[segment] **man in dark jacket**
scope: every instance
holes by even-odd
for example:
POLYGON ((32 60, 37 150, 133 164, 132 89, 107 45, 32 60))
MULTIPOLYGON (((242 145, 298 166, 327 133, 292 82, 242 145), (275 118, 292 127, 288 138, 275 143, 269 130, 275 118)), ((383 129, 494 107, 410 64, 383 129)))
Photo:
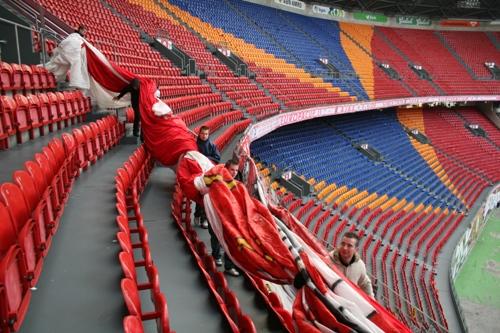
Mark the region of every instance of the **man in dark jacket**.
MULTIPOLYGON (((220 154, 217 148, 213 142, 212 143, 209 137, 210 135, 210 129, 206 126, 202 126, 199 131, 197 142, 198 151, 204 155, 217 165, 220 161, 220 154)), ((203 207, 197 204, 195 210, 195 223, 199 224, 202 228, 207 229, 208 227, 208 223, 206 217, 205 212, 203 207)))
POLYGON ((202 126, 199 131, 199 134, 197 140, 197 144, 199 152, 200 152, 207 157, 213 162, 217 164, 220 162, 220 154, 215 144, 211 141, 209 137, 210 133, 210 129, 206 126, 202 126))
POLYGON ((137 79, 133 79, 129 84, 120 91, 119 95, 114 98, 114 100, 118 100, 122 98, 125 94, 130 93, 131 99, 131 106, 134 111, 134 115, 133 134, 135 137, 139 137, 139 130, 140 116, 139 107, 140 85, 140 81, 137 79))

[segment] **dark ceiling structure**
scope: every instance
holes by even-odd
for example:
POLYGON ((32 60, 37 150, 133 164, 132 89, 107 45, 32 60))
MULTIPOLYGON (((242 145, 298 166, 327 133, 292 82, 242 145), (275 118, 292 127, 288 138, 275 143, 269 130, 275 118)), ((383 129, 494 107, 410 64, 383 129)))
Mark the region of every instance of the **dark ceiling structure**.
POLYGON ((500 0, 319 0, 315 1, 306 1, 308 2, 321 3, 331 6, 351 11, 358 10, 382 13, 389 16, 398 15, 408 15, 425 16, 431 18, 456 18, 476 20, 496 20, 500 19, 500 0))

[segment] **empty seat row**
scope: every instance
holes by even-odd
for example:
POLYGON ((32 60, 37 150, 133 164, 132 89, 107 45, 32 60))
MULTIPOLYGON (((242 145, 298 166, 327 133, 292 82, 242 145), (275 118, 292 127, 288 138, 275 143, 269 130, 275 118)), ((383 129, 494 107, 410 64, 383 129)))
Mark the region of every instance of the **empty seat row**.
POLYGON ((231 102, 220 102, 208 105, 205 105, 182 112, 177 115, 188 125, 190 125, 204 118, 209 116, 213 116, 230 111, 232 108, 231 102))
POLYGON ((14 63, 10 64, 5 62, 0 62, 0 91, 2 95, 10 91, 27 93, 36 90, 47 90, 56 88, 56 83, 54 75, 48 71, 43 67, 35 65, 18 64, 14 63))
MULTIPOLYGON (((207 126, 212 134, 214 132, 221 127, 238 120, 242 118, 243 116, 243 112, 241 111, 231 111, 233 112, 229 112, 215 116, 210 119, 204 123, 203 124, 202 126, 207 126)), ((195 134, 199 132, 200 127, 196 127, 194 130, 195 134)))
MULTIPOLYGON (((5 333, 17 331, 23 322, 31 297, 31 288, 35 287, 42 270, 44 259, 48 253, 53 237, 56 232, 74 181, 80 172, 80 167, 90 155, 80 153, 92 139, 79 134, 80 130, 76 128, 72 134, 64 133, 61 139, 55 138, 30 160, 25 162, 24 169, 15 171, 13 175, 13 182, 7 182, 0 185, 0 290, 0 332, 5 333)), ((102 137, 100 144, 103 151, 117 144, 123 130, 115 117, 110 116, 90 125, 97 130, 96 136, 102 137)))
POLYGON ((256 331, 255 325, 249 316, 243 313, 238 300, 233 291, 229 288, 228 283, 223 273, 218 271, 213 257, 208 254, 204 243, 198 237, 196 232, 192 226, 191 215, 191 206, 190 201, 185 198, 179 186, 176 187, 172 200, 172 214, 195 259, 197 264, 206 280, 211 293, 214 295, 216 301, 232 330, 236 332, 252 333, 256 331))
POLYGON ((154 165, 154 160, 145 150, 141 145, 117 171, 116 180, 116 204, 118 215, 116 220, 119 228, 117 238, 122 250, 119 255, 119 260, 124 276, 121 282, 121 289, 128 312, 128 316, 124 318, 124 331, 137 333, 144 332, 142 321, 155 319, 157 324, 157 331, 163 333, 171 332, 168 314, 167 301, 160 289, 158 271, 152 260, 147 231, 140 210, 139 198, 146 185, 154 165), (140 291, 148 290, 154 311, 146 312, 143 305, 144 298, 141 298, 140 291), (143 268, 148 281, 139 281, 137 270, 143 268), (140 249, 142 253, 140 257, 134 249, 140 249), (132 320, 133 324, 128 322, 132 320))
POLYGON ((253 121, 250 119, 245 119, 233 124, 214 140, 214 142, 218 149, 221 151, 229 144, 236 134, 243 132, 251 123, 253 121))
POLYGON ((0 149, 4 149, 8 148, 14 139, 19 144, 45 134, 85 120, 86 116, 91 110, 90 100, 79 91, 66 91, 62 92, 53 92, 25 95, 15 93, 14 97, 8 96, 0 96, 0 149))

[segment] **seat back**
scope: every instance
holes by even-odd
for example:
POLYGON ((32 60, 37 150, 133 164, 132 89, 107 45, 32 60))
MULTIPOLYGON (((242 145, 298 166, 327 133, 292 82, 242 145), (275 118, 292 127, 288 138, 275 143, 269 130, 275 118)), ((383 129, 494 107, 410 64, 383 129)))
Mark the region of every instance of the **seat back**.
POLYGON ((144 333, 144 328, 142 322, 137 316, 133 315, 129 315, 124 318, 123 323, 124 329, 124 333, 144 333))
POLYGON ((42 194, 46 192, 48 185, 47 179, 42 170, 39 164, 34 161, 30 160, 25 162, 25 168, 31 176, 37 189, 37 193, 42 194))
POLYGON ((132 280, 137 284, 137 276, 136 269, 134 263, 134 261, 130 253, 123 251, 121 251, 119 255, 119 259, 125 278, 128 278, 132 280))
POLYGON ((0 222, 1 220, 0 227, 0 260, 3 258, 12 246, 17 246, 17 234, 10 216, 9 212, 3 202, 0 201, 0 222))
POLYGON ((136 283, 129 278, 125 278, 121 280, 121 288, 123 297, 129 313, 131 315, 135 315, 142 319, 142 312, 140 298, 136 283))
POLYGON ((165 296, 159 290, 155 290, 153 296, 153 302, 155 306, 155 311, 158 316, 157 320, 156 320, 158 332, 167 333, 171 332, 170 328, 167 303, 165 296))
POLYGON ((14 172, 14 180, 20 189, 28 207, 34 217, 37 228, 38 236, 41 242, 45 243, 47 238, 46 231, 46 226, 50 224, 52 221, 53 216, 51 211, 47 209, 46 205, 38 193, 34 182, 30 174, 24 170, 18 170, 14 172))
POLYGON ((14 113, 14 118, 16 122, 16 126, 19 132, 28 130, 30 128, 29 121, 30 123, 29 106, 29 102, 26 96, 19 94, 14 95, 15 102, 16 100, 17 107, 14 113))
POLYGON ((64 93, 60 92, 56 92, 55 94, 57 97, 59 109, 59 113, 61 118, 66 121, 67 121, 70 112, 67 108, 66 100, 65 97, 64 93))
POLYGON ((49 105, 49 112, 51 116, 52 121, 57 123, 58 124, 58 128, 61 128, 59 123, 62 119, 59 111, 59 101, 57 95, 53 92, 48 92, 46 95, 48 99, 49 105))
POLYGON ((13 89, 13 85, 12 76, 13 72, 12 67, 8 63, 0 61, 0 90, 5 91, 9 91, 13 89))
POLYGON ((30 217, 28 208, 22 195, 21 191, 17 185, 8 182, 2 184, 0 187, 0 198, 7 208, 15 231, 17 235, 17 239, 23 253, 24 261, 25 266, 30 275, 30 278, 34 284, 39 276, 42 262, 41 258, 42 248, 40 248, 41 244, 36 241, 36 237, 34 229, 34 224, 30 217))
POLYGON ((21 90, 23 86, 22 79, 23 74, 22 73, 21 65, 14 63, 11 64, 12 72, 12 90, 21 90))
MULTIPOLYGON (((42 93, 43 94, 37 94, 36 96, 38 100, 39 104, 41 117, 44 124, 45 125, 51 125, 52 121, 52 116, 50 110, 50 104, 47 95, 42 93)), ((49 130, 51 130, 50 128, 49 126, 49 130)))
POLYGON ((73 130, 73 135, 75 139, 79 166, 81 168, 86 166, 88 162, 87 153, 87 145, 85 137, 82 131, 78 128, 73 130))
POLYGON ((15 184, 7 182, 0 185, 0 199, 5 205, 7 207, 10 214, 11 218, 14 223, 14 228, 18 234, 30 220, 30 211, 24 198, 20 188, 15 184))
POLYGON ((43 88, 41 82, 41 73, 40 68, 42 68, 35 65, 31 65, 30 67, 32 72, 32 88, 38 90, 43 88))
POLYGON ((29 90, 33 89, 33 83, 32 72, 31 67, 25 64, 21 64, 22 77, 22 81, 24 90, 29 90))

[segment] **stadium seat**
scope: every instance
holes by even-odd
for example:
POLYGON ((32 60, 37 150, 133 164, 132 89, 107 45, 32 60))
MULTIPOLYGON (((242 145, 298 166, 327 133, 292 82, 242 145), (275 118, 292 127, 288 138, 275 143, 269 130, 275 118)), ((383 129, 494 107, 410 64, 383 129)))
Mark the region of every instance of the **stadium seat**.
POLYGON ((121 287, 126 306, 130 315, 138 316, 142 321, 146 320, 157 319, 157 325, 160 332, 170 332, 170 328, 166 301, 164 296, 158 291, 153 293, 155 310, 151 312, 143 312, 140 299, 139 293, 135 282, 125 277, 121 282, 121 287))
POLYGON ((8 211, 4 204, 0 202, 0 234, 0 328, 2 332, 7 332, 18 331, 22 323, 27 312, 31 297, 30 282, 27 278, 27 270, 23 256, 22 251, 17 242, 17 234, 15 230, 8 211))
POLYGON ((40 275, 43 263, 43 253, 45 249, 35 230, 35 224, 30 215, 30 212, 26 204, 21 191, 17 185, 7 182, 0 185, 0 199, 5 205, 10 215, 11 222, 17 235, 17 240, 22 252, 27 274, 29 280, 30 286, 35 286, 40 275))
POLYGON ((144 328, 142 324, 142 322, 138 316, 134 315, 129 315, 124 318, 123 322, 124 330, 125 333, 144 333, 144 328))

